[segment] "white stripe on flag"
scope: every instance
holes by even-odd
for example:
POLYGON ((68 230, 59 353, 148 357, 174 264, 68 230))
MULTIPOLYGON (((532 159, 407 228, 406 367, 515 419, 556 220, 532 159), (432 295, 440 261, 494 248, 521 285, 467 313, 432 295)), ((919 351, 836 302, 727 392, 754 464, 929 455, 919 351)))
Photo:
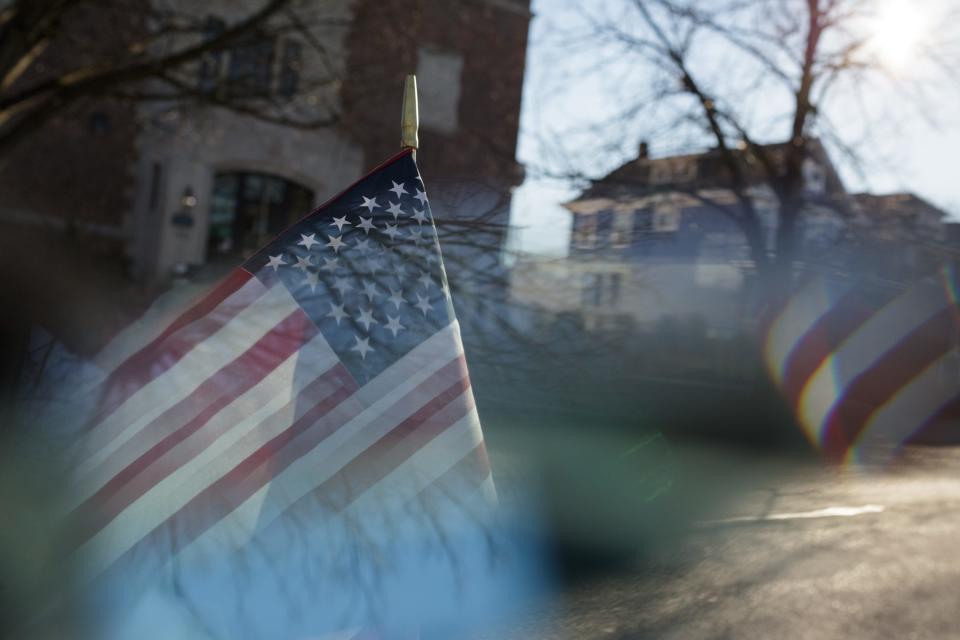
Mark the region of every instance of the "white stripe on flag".
MULTIPOLYGON (((352 504, 346 511, 355 516, 376 518, 380 514, 401 506, 446 472, 473 450, 483 441, 478 415, 475 407, 439 434, 402 464, 379 481, 352 504)), ((463 397, 472 394, 469 390, 449 404, 473 403, 463 397)))
POLYGON ((161 335, 173 321, 194 303, 200 300, 202 295, 209 292, 209 286, 193 285, 175 287, 157 298, 141 317, 123 329, 95 356, 94 361, 107 375, 140 349, 161 335))
POLYGON ((817 278, 808 284, 793 297, 771 325, 766 342, 766 357, 769 369, 777 384, 782 384, 783 368, 791 352, 798 342, 814 325, 822 317, 833 307, 835 301, 843 291, 843 288, 829 286, 822 278, 817 278))
MULTIPOLYGON (((196 432, 179 443, 164 456, 163 462, 180 459, 184 464, 175 464, 174 472, 161 480, 129 507, 134 530, 125 527, 122 522, 127 516, 118 519, 114 526, 131 532, 123 537, 134 541, 159 524, 267 441, 292 423, 297 409, 301 415, 309 407, 299 406, 296 400, 301 390, 337 363, 336 355, 322 336, 317 335, 256 385, 227 405, 196 432)), ((82 495, 88 498, 125 465, 119 462, 115 468, 105 469, 106 475, 82 489, 82 495)))
MULTIPOLYGON (((273 287, 265 294, 259 297, 217 332, 195 346, 172 367, 137 391, 119 407, 92 429, 89 435, 89 457, 77 467, 77 476, 82 478, 94 471, 109 456, 137 434, 142 428, 193 391, 207 379, 258 341, 298 307, 284 287, 273 287)), ((235 296, 241 295, 244 289, 264 286, 253 277, 235 296)))
POLYGON ((941 293, 935 295, 929 286, 916 286, 899 296, 870 318, 837 347, 821 364, 805 386, 800 399, 799 414, 801 421, 814 439, 818 438, 828 416, 851 383, 859 376, 868 370, 886 353, 927 320, 945 307, 949 302, 941 293))
MULTIPOLYGON (((454 321, 406 355, 355 394, 365 408, 275 477, 226 517, 192 543, 184 554, 202 554, 207 550, 221 550, 227 547, 238 547, 246 543, 253 532, 270 524, 293 504, 322 484, 396 426, 434 398, 449 382, 434 388, 418 390, 419 385, 462 355, 458 325, 454 321), (269 490, 270 500, 265 499, 269 490)), ((296 438, 289 446, 297 446, 296 438)))
POLYGON ((876 410, 854 444, 848 451, 848 457, 858 453, 863 447, 875 444, 897 445, 908 440, 911 435, 931 418, 948 402, 958 395, 955 377, 948 374, 952 354, 948 352, 933 362, 901 389, 881 407, 876 410))

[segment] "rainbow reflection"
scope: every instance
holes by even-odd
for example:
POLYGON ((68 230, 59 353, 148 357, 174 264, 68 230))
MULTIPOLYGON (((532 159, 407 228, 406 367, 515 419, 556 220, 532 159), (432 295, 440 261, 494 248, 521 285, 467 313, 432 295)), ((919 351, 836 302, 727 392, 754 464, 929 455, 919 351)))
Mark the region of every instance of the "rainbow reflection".
POLYGON ((955 429, 960 436, 960 363, 957 352, 960 341, 960 289, 954 266, 944 266, 935 278, 904 287, 882 286, 816 277, 802 285, 771 320, 764 335, 764 358, 769 374, 785 397, 809 441, 832 463, 882 462, 933 424, 942 426, 945 420, 956 419, 955 429))

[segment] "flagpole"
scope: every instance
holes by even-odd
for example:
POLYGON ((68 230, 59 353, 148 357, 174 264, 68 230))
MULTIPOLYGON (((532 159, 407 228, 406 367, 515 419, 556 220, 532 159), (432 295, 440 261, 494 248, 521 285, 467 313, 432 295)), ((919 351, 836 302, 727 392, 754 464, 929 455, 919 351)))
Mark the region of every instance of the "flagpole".
POLYGON ((415 160, 418 147, 418 128, 419 120, 416 75, 410 74, 405 77, 401 119, 401 145, 402 149, 412 148, 415 160))

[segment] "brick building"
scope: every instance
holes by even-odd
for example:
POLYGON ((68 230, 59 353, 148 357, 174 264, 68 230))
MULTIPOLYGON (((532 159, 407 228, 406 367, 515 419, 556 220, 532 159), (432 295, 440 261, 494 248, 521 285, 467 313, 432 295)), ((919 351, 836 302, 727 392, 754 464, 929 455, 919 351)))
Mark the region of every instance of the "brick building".
MULTIPOLYGON (((510 190, 523 179, 515 154, 529 19, 529 0, 326 0, 296 3, 323 16, 322 24, 308 24, 303 30, 247 40, 201 60, 187 71, 198 88, 210 87, 208 103, 174 108, 162 102, 92 100, 80 105, 15 149, 0 172, 0 223, 45 230, 70 230, 85 248, 124 257, 137 281, 164 282, 178 267, 204 267, 211 276, 235 264, 287 224, 331 196, 398 149, 403 75, 416 71, 421 89, 421 164, 437 218, 506 222, 510 190), (279 109, 312 108, 337 114, 336 124, 314 129, 290 128, 214 105, 237 88, 252 88, 273 100, 279 109), (305 99, 306 77, 320 68, 327 75, 305 99)), ((214 34, 262 3, 218 0, 198 6, 184 0, 168 0, 167 4, 198 15, 214 34)), ((504 232, 496 224, 483 228, 482 257, 497 265, 504 232)), ((454 263, 476 264, 476 246, 458 259, 455 241, 445 248, 454 263)), ((74 21, 77 29, 95 28, 97 17, 74 21)), ((125 31, 146 30, 146 25, 134 21, 125 31)), ((452 224, 449 233, 464 231, 452 224)))

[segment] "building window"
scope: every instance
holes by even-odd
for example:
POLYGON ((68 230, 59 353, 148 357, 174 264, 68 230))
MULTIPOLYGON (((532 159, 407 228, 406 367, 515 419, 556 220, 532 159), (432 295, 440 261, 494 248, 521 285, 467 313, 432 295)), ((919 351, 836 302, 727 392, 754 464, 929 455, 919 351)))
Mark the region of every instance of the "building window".
POLYGON ((644 236, 652 231, 652 213, 650 209, 645 208, 643 209, 638 209, 633 212, 633 236, 640 237, 644 236))
POLYGON ((459 105, 461 90, 461 79, 464 63, 463 56, 459 53, 428 47, 421 47, 418 52, 417 74, 420 106, 420 125, 444 133, 453 133, 457 130, 459 122, 459 105))
MULTIPOLYGON (((292 98, 300 89, 302 64, 302 43, 292 39, 279 40, 275 37, 255 33, 225 49, 208 52, 201 58, 198 71, 198 89, 203 94, 221 94, 230 98, 268 97, 273 94, 286 98, 292 98)), ((211 16, 206 19, 203 35, 205 40, 209 41, 221 35, 227 26, 223 19, 211 16)))
POLYGON ((584 274, 583 279, 582 302, 584 306, 600 307, 607 306, 616 306, 620 299, 622 288, 622 274, 618 272, 612 273, 594 273, 584 274))
POLYGON ((808 158, 803 162, 803 172, 804 188, 808 193, 817 194, 821 194, 825 193, 826 187, 826 177, 825 172, 821 166, 813 160, 808 158))
POLYGON ((611 245, 613 248, 620 249, 627 247, 631 241, 631 235, 634 223, 634 216, 633 211, 622 211, 615 214, 611 236, 611 245))
POLYGON ((300 42, 288 39, 284 43, 280 64, 277 91, 280 96, 288 98, 294 96, 297 92, 299 88, 301 64, 302 64, 302 46, 300 42))
MULTIPOLYGON (((218 50, 205 53, 201 58, 198 76, 198 89, 204 93, 210 93, 216 90, 220 83, 223 66, 224 51, 218 50)), ((205 41, 209 41, 219 36, 224 30, 226 25, 222 19, 212 16, 208 16, 204 25, 203 36, 205 41)))
POLYGON ((272 69, 274 50, 274 40, 254 36, 228 50, 229 60, 226 81, 226 92, 233 97, 264 97, 270 95, 273 74, 272 69))
POLYGON ((693 180, 697 177, 698 170, 697 161, 685 158, 683 159, 663 159, 655 161, 652 165, 650 175, 650 181, 654 184, 669 184, 674 183, 689 182, 693 180))
POLYGON ((310 211, 314 194, 306 187, 280 177, 267 174, 240 172, 226 172, 215 175, 210 207, 207 260, 214 260, 219 256, 225 256, 232 260, 252 255, 257 249, 298 219, 310 211))
POLYGON ((659 204, 654 208, 652 223, 653 231, 662 233, 678 231, 680 215, 674 206, 667 204, 659 204))
POLYGON ((603 278, 602 274, 590 273, 592 274, 584 274, 583 278, 582 301, 584 306, 591 306, 596 307, 602 305, 603 293, 603 278))
POLYGON ((596 216, 589 214, 578 215, 575 221, 574 240, 576 247, 583 249, 593 249, 596 245, 596 216))
POLYGON ((619 302, 621 291, 622 273, 612 273, 608 275, 608 285, 607 292, 609 304, 614 305, 619 302))

